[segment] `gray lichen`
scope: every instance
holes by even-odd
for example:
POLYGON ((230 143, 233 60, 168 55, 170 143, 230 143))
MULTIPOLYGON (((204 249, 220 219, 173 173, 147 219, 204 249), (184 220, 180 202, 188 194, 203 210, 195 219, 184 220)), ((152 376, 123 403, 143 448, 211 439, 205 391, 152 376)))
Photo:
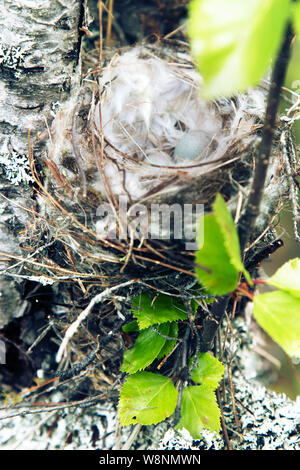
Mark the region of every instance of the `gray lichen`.
POLYGON ((33 182, 33 178, 31 174, 29 160, 27 154, 20 154, 14 151, 10 153, 0 153, 0 171, 4 177, 14 185, 18 185, 22 183, 28 184, 33 182))
POLYGON ((23 67, 25 58, 24 53, 20 46, 9 45, 5 45, 0 42, 0 66, 3 70, 7 69, 15 71, 15 77, 19 77, 21 73, 20 71, 23 67))
MULTIPOLYGON (((42 414, 29 414, 25 416, 18 416, 9 420, 0 421, 0 445, 1 449, 36 450, 50 450, 61 449, 70 450, 74 449, 78 450, 95 449, 111 449, 115 444, 116 415, 115 411, 110 405, 96 405, 92 408, 84 408, 74 407, 70 409, 42 414), (47 432, 53 423, 55 424, 51 433, 47 432)), ((52 397, 53 406, 58 401, 62 400, 63 396, 58 392, 52 397)))

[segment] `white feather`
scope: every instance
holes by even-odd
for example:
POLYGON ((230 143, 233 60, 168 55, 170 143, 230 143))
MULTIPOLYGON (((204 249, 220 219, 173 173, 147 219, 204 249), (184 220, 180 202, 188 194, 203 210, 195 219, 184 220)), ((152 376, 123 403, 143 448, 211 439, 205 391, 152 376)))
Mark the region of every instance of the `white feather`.
MULTIPOLYGON (((123 55, 115 58, 104 71, 99 82, 100 89, 102 93, 101 106, 102 127, 105 135, 111 143, 121 151, 132 155, 136 153, 141 160, 147 160, 148 153, 151 149, 152 159, 154 149, 159 153, 163 150, 172 151, 183 134, 185 129, 197 129, 199 125, 204 130, 208 129, 214 133, 219 130, 220 124, 216 117, 207 112, 207 106, 201 101, 197 84, 202 80, 193 70, 187 70, 161 59, 150 56, 145 58, 141 53, 143 48, 137 47, 123 55)), ((96 125, 100 131, 99 107, 97 105, 95 116, 96 125)))
MULTIPOLYGON (((157 57, 142 46, 138 46, 121 55, 115 56, 104 70, 99 80, 101 101, 96 105, 95 124, 99 131, 103 132, 107 140, 122 153, 150 164, 176 167, 184 165, 192 176, 203 174, 209 167, 188 168, 192 160, 207 162, 213 161, 225 155, 234 138, 243 138, 246 142, 254 123, 253 115, 261 117, 264 110, 264 94, 255 90, 237 97, 235 104, 230 100, 220 100, 215 107, 201 99, 199 91, 202 81, 200 76, 186 59, 182 63, 165 60, 157 57), (224 127, 224 117, 228 113, 228 121, 224 127), (100 111, 101 109, 102 129, 100 123, 100 111), (213 141, 214 145, 208 145, 213 141)), ((149 166, 145 165, 139 168, 139 177, 133 172, 126 170, 126 186, 114 164, 106 164, 107 177, 115 194, 124 194, 124 190, 128 190, 134 201, 149 189, 149 166)), ((165 170, 150 166, 151 172, 161 179, 165 170)), ((116 151, 108 146, 107 153, 116 158, 116 151)))
MULTIPOLYGON (((215 160, 232 155, 229 150, 236 139, 242 139, 246 145, 256 138, 252 132, 255 121, 262 118, 265 107, 264 93, 259 90, 251 90, 246 94, 237 96, 235 100, 222 99, 215 103, 207 103, 201 97, 202 78, 193 67, 187 55, 181 56, 174 52, 169 57, 166 52, 164 60, 144 46, 137 46, 120 55, 115 55, 99 76, 99 101, 91 105, 90 117, 95 120, 90 129, 94 132, 94 124, 100 134, 104 134, 105 142, 105 158, 103 162, 105 175, 100 175, 95 170, 95 178, 90 182, 96 191, 108 195, 110 190, 116 196, 129 194, 132 201, 137 201, 174 174, 178 174, 179 167, 184 167, 184 174, 194 179, 216 167, 215 160), (195 166, 195 162, 208 164, 195 166), (139 160, 140 164, 134 163, 133 160, 139 160)), ((50 149, 50 154, 55 162, 59 164, 61 157, 67 151, 72 154, 72 139, 68 138, 69 133, 60 131, 68 128, 72 130, 72 122, 77 103, 78 94, 75 93, 63 112, 55 119, 53 129, 56 133, 55 145, 50 149)), ((80 141, 85 168, 95 164, 95 155, 90 153, 83 134, 80 141)), ((77 161, 78 167, 83 163, 77 161)))

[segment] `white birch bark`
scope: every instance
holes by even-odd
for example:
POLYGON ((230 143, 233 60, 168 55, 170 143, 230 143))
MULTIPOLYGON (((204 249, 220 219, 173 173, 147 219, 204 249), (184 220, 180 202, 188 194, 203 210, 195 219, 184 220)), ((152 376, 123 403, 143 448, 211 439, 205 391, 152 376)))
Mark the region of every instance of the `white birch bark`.
MULTIPOLYGON (((0 193, 4 194, 11 202, 0 197, 0 251, 20 255, 18 233, 30 219, 30 214, 16 208, 15 202, 29 207, 34 204, 31 198, 32 190, 28 184, 31 179, 28 161, 28 130, 33 138, 38 131, 44 130, 51 120, 51 113, 57 103, 66 100, 69 95, 73 77, 80 75, 80 45, 81 39, 79 29, 83 12, 83 2, 79 0, 0 0, 0 193)), ((3 271, 7 264, 2 262, 0 266, 2 273, 0 280, 0 329, 12 317, 21 315, 27 307, 15 286, 15 282, 11 277, 3 276, 3 271)), ((43 150, 41 146, 35 148, 37 158, 43 150)))

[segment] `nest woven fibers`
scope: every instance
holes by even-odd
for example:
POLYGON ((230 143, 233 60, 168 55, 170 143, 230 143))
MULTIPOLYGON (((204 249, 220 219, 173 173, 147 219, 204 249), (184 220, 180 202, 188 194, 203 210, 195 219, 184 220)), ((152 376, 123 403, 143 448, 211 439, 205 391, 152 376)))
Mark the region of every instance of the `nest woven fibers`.
MULTIPOLYGON (((44 284, 52 284, 54 298, 51 311, 53 325, 60 347, 57 358, 63 368, 83 360, 81 370, 91 362, 98 334, 102 345, 101 364, 94 368, 89 380, 95 390, 101 389, 105 396, 115 396, 112 386, 119 378, 122 344, 121 325, 130 319, 131 298, 142 290, 156 295, 161 292, 177 298, 201 297, 194 273, 194 252, 198 209, 208 213, 217 192, 222 193, 236 221, 248 194, 265 111, 266 92, 262 87, 229 99, 207 102, 201 98, 201 78, 190 57, 187 45, 177 42, 160 41, 154 44, 140 44, 117 51, 107 59, 105 65, 90 71, 80 84, 74 85, 70 100, 60 108, 49 131, 48 151, 43 163, 46 175, 42 180, 35 166, 34 151, 31 156, 32 169, 39 196, 38 201, 42 217, 33 225, 29 241, 46 240, 40 262, 35 264, 35 280, 44 284)), ((274 219, 286 196, 289 184, 282 148, 283 126, 279 123, 276 130, 262 211, 251 239, 253 253, 262 242, 275 240, 274 219)), ((286 141, 291 136, 285 131, 286 141)))
MULTIPOLYGON (((118 51, 99 72, 92 75, 75 89, 70 101, 61 109, 52 126, 50 147, 47 157, 48 174, 46 188, 51 197, 46 202, 45 212, 60 238, 68 239, 68 244, 82 260, 87 260, 90 252, 97 261, 121 264, 133 262, 137 266, 143 266, 142 257, 150 254, 151 261, 170 259, 187 240, 192 241, 195 237, 196 209, 199 205, 207 212, 218 191, 224 196, 234 213, 238 194, 242 195, 245 202, 252 173, 256 148, 259 142, 265 107, 265 93, 263 89, 252 90, 231 100, 225 99, 208 103, 201 99, 201 77, 195 70, 186 47, 160 43, 155 45, 144 44, 118 51), (96 243, 86 244, 80 241, 84 234, 93 233, 96 243), (181 217, 183 227, 175 225, 181 217), (71 215, 69 225, 65 210, 71 215), (169 249, 162 248, 162 240, 169 249), (174 216, 173 222, 165 219, 174 216), (60 204, 64 211, 58 210, 60 204)), ((283 167, 279 143, 280 133, 278 128, 267 182, 269 201, 274 197, 277 204, 286 189, 279 170, 283 167)), ((179 267, 183 260, 174 263, 179 267)), ((264 212, 270 214, 270 206, 264 212)))

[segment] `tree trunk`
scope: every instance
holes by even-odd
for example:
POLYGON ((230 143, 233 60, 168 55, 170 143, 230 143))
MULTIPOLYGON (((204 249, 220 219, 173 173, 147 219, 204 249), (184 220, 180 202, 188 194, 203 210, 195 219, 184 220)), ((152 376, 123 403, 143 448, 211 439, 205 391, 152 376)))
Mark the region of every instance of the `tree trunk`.
MULTIPOLYGON (((30 130, 31 142, 37 133, 50 125, 53 111, 57 111, 57 107, 68 98, 74 77, 80 77, 80 49, 81 39, 79 28, 82 19, 83 9, 82 0, 31 0, 2 0, 0 8, 0 164, 1 171, 0 182, 0 230, 0 251, 21 256, 19 237, 32 218, 30 212, 20 209, 20 205, 29 208, 34 208, 32 180, 28 158, 28 134, 30 130)), ((26 311, 27 301, 23 300, 16 285, 16 279, 8 275, 7 262, 2 262, 0 266, 2 273, 0 280, 0 329, 12 318, 20 316, 26 311)), ((35 157, 42 157, 43 147, 41 143, 35 146, 35 157)))

